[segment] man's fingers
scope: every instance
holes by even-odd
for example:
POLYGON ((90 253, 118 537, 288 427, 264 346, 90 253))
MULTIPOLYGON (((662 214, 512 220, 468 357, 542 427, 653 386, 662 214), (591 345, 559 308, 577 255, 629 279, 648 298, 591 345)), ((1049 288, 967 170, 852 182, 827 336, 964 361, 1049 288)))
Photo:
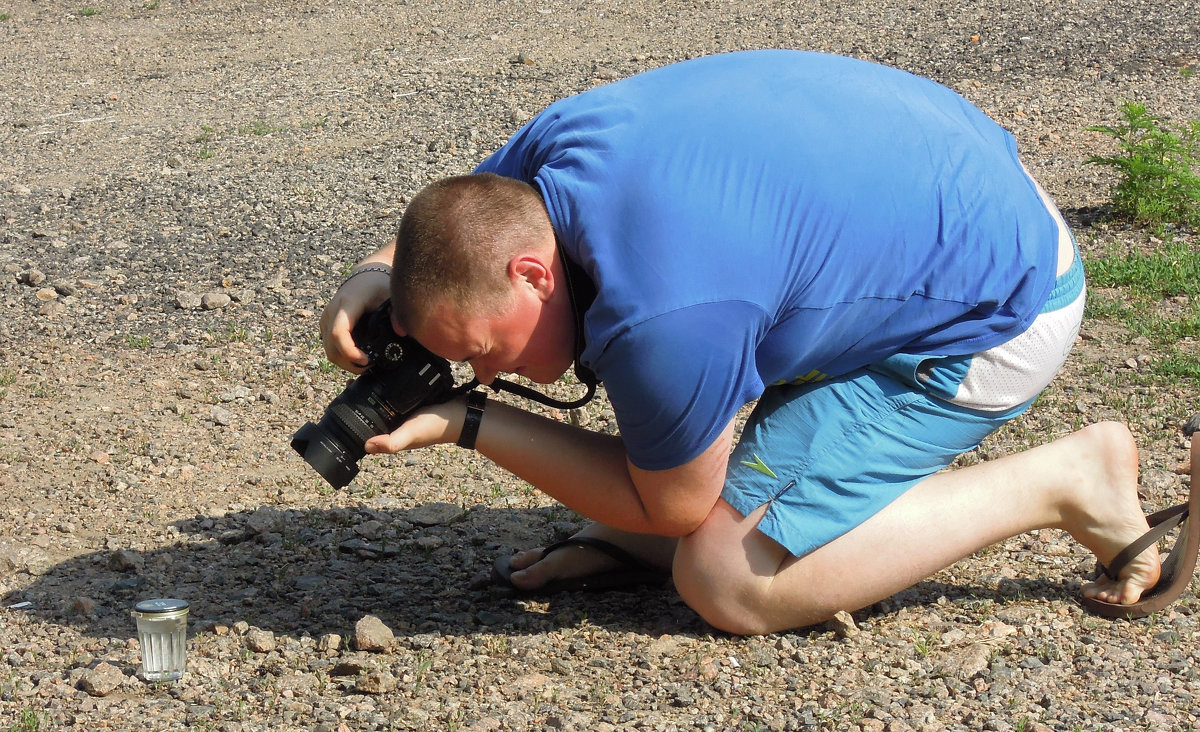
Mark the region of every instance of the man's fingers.
POLYGON ((344 362, 337 364, 347 370, 359 374, 368 364, 367 354, 358 348, 348 330, 334 332, 332 338, 336 350, 344 362))
POLYGON ((359 374, 366 367, 368 359, 366 354, 355 345, 351 332, 349 317, 343 312, 339 312, 334 318, 325 335, 324 344, 327 356, 331 362, 348 371, 359 374))
POLYGON ((372 454, 393 454, 401 451, 405 445, 405 440, 397 437, 397 433, 391 433, 374 436, 368 439, 364 446, 367 453, 372 454))

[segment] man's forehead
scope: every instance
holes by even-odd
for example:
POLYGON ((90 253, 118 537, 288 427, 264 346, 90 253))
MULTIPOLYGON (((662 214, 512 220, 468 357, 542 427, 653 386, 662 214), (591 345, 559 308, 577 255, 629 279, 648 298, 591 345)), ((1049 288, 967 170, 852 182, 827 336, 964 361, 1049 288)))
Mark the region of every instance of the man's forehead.
POLYGON ((438 355, 452 361, 463 361, 475 356, 479 349, 478 334, 480 324, 465 316, 457 307, 443 302, 437 306, 429 309, 420 323, 414 325, 409 334, 416 339, 424 346, 438 355))

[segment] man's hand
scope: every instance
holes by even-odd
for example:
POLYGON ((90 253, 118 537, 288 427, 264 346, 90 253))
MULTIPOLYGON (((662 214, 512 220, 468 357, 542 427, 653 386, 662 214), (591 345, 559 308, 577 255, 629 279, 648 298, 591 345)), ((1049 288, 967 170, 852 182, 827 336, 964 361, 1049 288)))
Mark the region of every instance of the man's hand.
POLYGON ((372 311, 389 297, 389 277, 386 272, 373 270, 351 275, 336 292, 321 314, 320 323, 321 338, 328 360, 340 367, 357 375, 367 367, 368 356, 355 345, 351 333, 354 326, 363 315, 372 311))
POLYGON ((371 454, 392 453, 438 444, 456 442, 461 432, 466 410, 465 397, 459 397, 446 402, 421 408, 411 413, 405 421, 391 433, 373 436, 365 444, 366 452, 371 454))

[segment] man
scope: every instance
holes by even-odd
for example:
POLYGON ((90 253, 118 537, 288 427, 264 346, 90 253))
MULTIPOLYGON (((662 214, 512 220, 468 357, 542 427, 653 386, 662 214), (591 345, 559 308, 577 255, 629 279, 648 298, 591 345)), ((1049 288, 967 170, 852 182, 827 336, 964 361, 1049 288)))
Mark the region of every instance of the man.
POLYGON ((367 364, 348 333, 360 315, 391 296, 395 329, 447 359, 469 363, 483 385, 505 371, 548 384, 577 360, 604 381, 621 436, 598 435, 499 403, 467 407, 461 399, 420 410, 394 432, 370 439, 368 452, 394 452, 440 443, 464 443, 595 522, 565 546, 520 553, 499 566, 519 589, 560 586, 565 578, 629 571, 614 546, 671 575, 682 598, 712 625, 734 633, 761 633, 807 625, 873 603, 998 540, 1040 527, 1064 528, 1094 553, 1110 574, 1085 587, 1085 603, 1101 612, 1148 611, 1142 594, 1162 599, 1158 554, 1152 543, 1113 560, 1149 528, 1136 496, 1137 451, 1125 426, 1097 424, 1032 450, 955 471, 941 470, 1006 421, 1023 412, 1064 361, 1078 330, 1084 302, 1082 267, 1063 218, 1019 163, 1012 136, 950 90, 900 71, 852 59, 803 52, 761 51, 712 56, 664 67, 560 101, 542 112, 470 175, 436 182, 411 201, 394 242, 362 261, 321 316, 329 359, 355 373, 367 364), (733 423, 740 406, 759 400, 736 446, 733 423))

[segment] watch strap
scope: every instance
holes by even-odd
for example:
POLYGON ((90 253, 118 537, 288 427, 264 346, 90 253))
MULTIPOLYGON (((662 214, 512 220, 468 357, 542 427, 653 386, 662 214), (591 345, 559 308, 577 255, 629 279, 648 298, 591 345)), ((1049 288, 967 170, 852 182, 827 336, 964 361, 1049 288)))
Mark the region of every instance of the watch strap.
POLYGON ((472 390, 466 394, 466 412, 462 429, 456 444, 461 447, 468 449, 474 449, 485 406, 487 401, 487 396, 485 392, 478 390, 472 390))

